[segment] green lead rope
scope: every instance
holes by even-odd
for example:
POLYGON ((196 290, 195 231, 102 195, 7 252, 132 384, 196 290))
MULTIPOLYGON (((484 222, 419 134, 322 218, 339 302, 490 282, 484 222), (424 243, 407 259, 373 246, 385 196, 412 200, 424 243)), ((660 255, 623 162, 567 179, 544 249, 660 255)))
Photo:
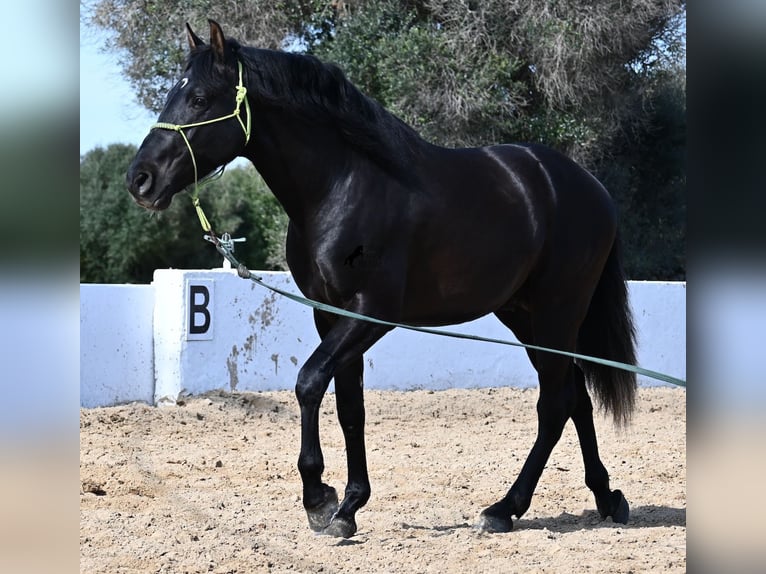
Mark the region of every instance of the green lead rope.
POLYGON ((195 193, 192 197, 192 202, 194 206, 198 216, 199 220, 204 231, 208 233, 213 233, 211 224, 209 222, 200 204, 199 196, 195 193))
POLYGON ((237 270, 239 276, 245 279, 249 279, 267 289, 289 299, 312 308, 337 315, 396 328, 400 328, 412 331, 460 339, 492 343, 525 348, 562 355, 632 372, 681 387, 686 387, 686 381, 663 373, 616 361, 565 351, 500 339, 490 338, 450 331, 410 325, 388 321, 367 316, 334 306, 306 298, 270 285, 252 273, 234 257, 232 241, 222 241, 214 235, 205 235, 205 239, 214 244, 219 253, 227 259, 237 270))

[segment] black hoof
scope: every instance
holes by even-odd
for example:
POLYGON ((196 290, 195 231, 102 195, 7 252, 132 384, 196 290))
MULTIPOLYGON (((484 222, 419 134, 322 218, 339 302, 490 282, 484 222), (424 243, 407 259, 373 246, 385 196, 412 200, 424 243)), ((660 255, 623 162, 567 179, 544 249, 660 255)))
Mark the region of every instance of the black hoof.
POLYGON ((311 508, 306 508, 310 528, 316 532, 322 532, 331 523, 332 519, 339 507, 337 491, 330 486, 324 485, 324 500, 319 504, 311 508))
POLYGON ((629 505, 621 491, 617 490, 612 493, 613 502, 615 509, 612 514, 612 520, 617 523, 627 524, 629 520, 629 505))
POLYGON ((603 511, 599 510, 602 519, 605 519, 611 516, 614 523, 627 524, 629 520, 629 505, 623 494, 620 490, 615 490, 610 494, 609 508, 603 511))
POLYGON ((482 533, 505 533, 513 531, 513 523, 510 517, 502 517, 489 513, 491 507, 480 514, 479 520, 476 526, 477 530, 482 533))
POLYGON ((352 519, 343 518, 335 516, 330 522, 321 532, 321 534, 340 538, 349 538, 354 535, 357 529, 356 522, 352 519))

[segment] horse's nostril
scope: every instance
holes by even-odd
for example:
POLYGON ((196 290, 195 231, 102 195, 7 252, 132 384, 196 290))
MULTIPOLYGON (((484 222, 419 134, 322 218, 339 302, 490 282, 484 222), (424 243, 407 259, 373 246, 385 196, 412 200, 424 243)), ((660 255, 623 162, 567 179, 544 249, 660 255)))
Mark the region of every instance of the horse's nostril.
POLYGON ((133 188, 138 194, 143 195, 149 192, 152 186, 152 178, 151 174, 144 172, 140 172, 133 178, 133 188))

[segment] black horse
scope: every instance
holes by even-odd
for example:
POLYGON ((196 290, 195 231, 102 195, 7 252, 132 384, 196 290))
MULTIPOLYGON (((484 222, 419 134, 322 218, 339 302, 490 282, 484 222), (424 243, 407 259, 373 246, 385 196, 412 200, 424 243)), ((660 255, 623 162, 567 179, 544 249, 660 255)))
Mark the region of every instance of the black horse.
MULTIPOLYGON (((605 188, 590 174, 562 154, 539 145, 502 145, 470 149, 446 149, 426 143, 415 131, 355 88, 338 68, 308 56, 246 47, 225 37, 220 26, 210 20, 210 42, 206 44, 186 25, 191 50, 182 80, 170 91, 159 121, 144 140, 126 175, 129 188, 138 204, 153 211, 167 208, 173 195, 239 155, 252 161, 289 216, 287 260, 297 285, 307 297, 376 318, 413 325, 443 325, 469 321, 493 312, 522 342, 634 364, 634 333, 618 249, 615 207, 605 188), (359 253, 375 253, 374 264, 348 264, 359 253)), ((303 483, 303 502, 312 529, 335 536, 350 537, 356 532, 355 514, 371 496, 364 443, 363 354, 391 328, 316 310, 313 317, 322 342, 301 368, 295 387, 301 415, 301 444, 298 466, 303 483), (336 490, 321 481, 324 468, 318 425, 320 402, 334 377, 338 417, 346 442, 348 478, 344 499, 339 506, 336 490)), ((617 423, 627 423, 634 406, 636 383, 632 373, 531 349, 527 353, 539 376, 538 429, 533 448, 507 495, 481 512, 478 527, 487 532, 507 532, 527 510, 544 467, 569 417, 575 424, 583 454, 586 484, 593 492, 600 515, 625 524, 630 516, 627 502, 619 490, 610 491, 608 474, 599 457, 587 385, 617 423)))

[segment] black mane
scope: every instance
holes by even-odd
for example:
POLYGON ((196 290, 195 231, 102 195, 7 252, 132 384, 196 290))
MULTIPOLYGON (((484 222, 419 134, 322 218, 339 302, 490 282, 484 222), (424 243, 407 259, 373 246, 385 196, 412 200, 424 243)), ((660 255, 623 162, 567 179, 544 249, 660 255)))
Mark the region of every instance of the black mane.
MULTIPOLYGON (((286 109, 311 121, 333 126, 350 146, 363 152, 382 167, 400 177, 409 170, 403 168, 411 164, 413 155, 424 142, 415 130, 386 110, 377 102, 364 94, 348 80, 342 69, 333 64, 325 63, 314 56, 241 46, 236 40, 228 39, 226 48, 236 54, 245 69, 250 96, 260 103, 276 108, 286 109)), ((208 53, 191 59, 189 66, 203 66, 208 72, 213 63, 212 53, 206 47, 199 51, 208 53)))

